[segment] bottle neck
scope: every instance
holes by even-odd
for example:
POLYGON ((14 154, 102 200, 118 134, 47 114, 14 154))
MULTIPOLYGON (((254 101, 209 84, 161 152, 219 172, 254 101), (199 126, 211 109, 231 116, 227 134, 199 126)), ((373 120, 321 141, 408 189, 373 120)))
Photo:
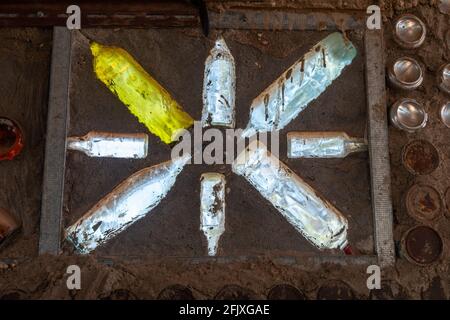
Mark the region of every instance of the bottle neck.
POLYGON ((90 150, 89 145, 90 145, 89 141, 86 140, 82 138, 76 137, 71 137, 67 138, 67 149, 70 150, 74 150, 78 151, 87 152, 90 150))
POLYGON ((345 145, 347 153, 347 154, 355 152, 366 151, 368 148, 368 146, 365 140, 366 139, 352 139, 348 141, 346 141, 345 145))

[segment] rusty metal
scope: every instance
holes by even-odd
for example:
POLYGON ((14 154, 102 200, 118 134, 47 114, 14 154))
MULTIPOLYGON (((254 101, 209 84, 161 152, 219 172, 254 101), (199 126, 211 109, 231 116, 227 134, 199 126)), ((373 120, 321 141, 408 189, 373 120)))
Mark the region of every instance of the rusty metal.
POLYGON ((365 28, 365 13, 358 12, 354 14, 349 12, 335 11, 313 12, 309 10, 298 11, 280 10, 275 11, 271 10, 265 10, 261 11, 253 9, 244 8, 242 9, 232 9, 228 10, 224 13, 220 11, 209 11, 210 24, 212 28, 221 29, 232 28, 250 30, 338 30, 342 29, 346 30, 361 29, 365 28))
POLYGON ((432 228, 427 226, 417 226, 408 230, 405 234, 402 240, 403 249, 405 257, 412 263, 423 266, 431 264, 437 261, 442 256, 443 248, 443 244, 442 239, 438 232, 432 228))
POLYGON ((294 1, 280 1, 274 5, 274 2, 269 0, 253 1, 220 1, 211 0, 207 1, 210 24, 214 28, 231 28, 261 30, 339 30, 360 29, 365 27, 366 11, 371 2, 367 0, 355 2, 349 2, 337 0, 320 0, 310 1, 306 0, 294 1))
MULTIPOLYGON (((149 27, 196 27, 200 25, 198 10, 196 6, 185 1, 119 1, 115 0, 111 1, 85 1, 81 0, 76 3, 81 8, 81 18, 82 28, 89 27, 117 27, 126 26, 149 27)), ((74 3, 67 1, 52 1, 50 0, 38 2, 34 1, 11 1, 9 0, 0 2, 0 27, 51 26, 66 26, 66 22, 68 15, 66 12, 68 6, 74 3)))
POLYGON ((247 1, 233 1, 207 0, 207 4, 210 23, 213 28, 231 28, 255 30, 339 30, 362 29, 366 27, 366 13, 367 7, 373 3, 369 0, 358 1, 354 2, 337 0, 316 0, 280 1, 276 2, 269 0, 247 1))
POLYGON ((268 10, 272 11, 285 10, 333 10, 338 11, 342 10, 353 11, 366 11, 367 7, 374 2, 370 0, 351 1, 333 0, 298 0, 284 1, 262 0, 249 0, 245 1, 227 0, 206 0, 209 9, 223 10, 228 9, 244 9, 242 8, 257 10, 268 10))
POLYGON ((404 146, 402 153, 402 161, 407 170, 411 173, 417 175, 424 175, 432 173, 439 165, 439 155, 436 149, 430 142, 423 140, 414 140, 404 146))
POLYGON ((421 221, 428 221, 436 219, 441 213, 441 199, 438 191, 434 188, 430 186, 421 184, 414 184, 407 192, 405 200, 406 208, 409 215, 415 219, 421 221))

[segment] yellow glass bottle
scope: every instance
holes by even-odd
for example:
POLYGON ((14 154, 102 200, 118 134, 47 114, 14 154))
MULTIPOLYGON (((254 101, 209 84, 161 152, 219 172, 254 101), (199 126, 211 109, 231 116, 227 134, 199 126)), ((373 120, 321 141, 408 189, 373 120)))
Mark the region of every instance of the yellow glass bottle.
POLYGON ((143 69, 141 65, 127 52, 122 48, 110 46, 105 46, 95 42, 91 42, 90 46, 93 57, 93 61, 94 71, 99 79, 127 106, 131 113, 153 133, 159 137, 162 141, 168 144, 177 140, 180 130, 189 128, 193 124, 193 120, 158 82, 143 69))

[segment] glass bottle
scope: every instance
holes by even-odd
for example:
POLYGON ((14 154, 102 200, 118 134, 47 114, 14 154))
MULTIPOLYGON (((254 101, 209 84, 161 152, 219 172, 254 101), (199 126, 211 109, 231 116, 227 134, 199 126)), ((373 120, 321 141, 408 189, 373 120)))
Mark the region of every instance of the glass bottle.
POLYGON ((287 134, 288 156, 290 158, 343 158, 347 156, 351 153, 365 151, 367 150, 367 142, 361 138, 354 138, 349 136, 344 132, 290 132, 287 134))

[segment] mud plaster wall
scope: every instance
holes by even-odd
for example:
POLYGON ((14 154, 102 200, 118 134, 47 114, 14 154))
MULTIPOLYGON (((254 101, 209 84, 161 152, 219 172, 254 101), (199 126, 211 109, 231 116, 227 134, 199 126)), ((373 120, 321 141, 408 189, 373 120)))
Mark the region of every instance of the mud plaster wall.
POLYGON ((52 30, 41 30, 28 28, 26 29, 0 29, 0 116, 5 116, 17 121, 24 131, 25 146, 20 155, 12 161, 1 161, 0 166, 0 206, 11 212, 22 223, 22 230, 6 248, 0 251, 0 257, 17 257, 32 256, 37 254, 39 221, 40 215, 41 190, 46 124, 49 72, 52 30))

